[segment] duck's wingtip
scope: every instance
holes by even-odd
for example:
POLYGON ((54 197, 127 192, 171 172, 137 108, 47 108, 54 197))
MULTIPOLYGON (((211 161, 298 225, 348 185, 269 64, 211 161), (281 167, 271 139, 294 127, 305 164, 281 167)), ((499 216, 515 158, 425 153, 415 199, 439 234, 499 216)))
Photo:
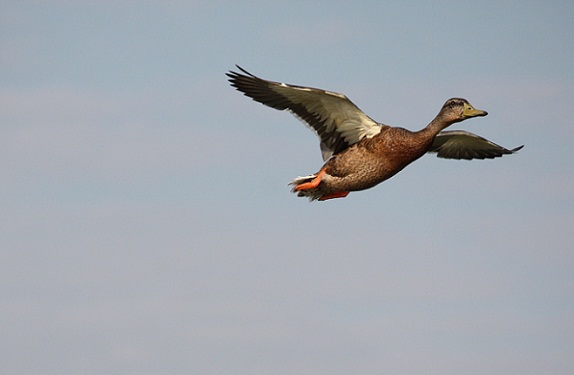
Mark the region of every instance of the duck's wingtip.
POLYGON ((522 149, 524 146, 525 145, 520 145, 522 146, 519 146, 509 151, 511 151, 511 153, 515 153, 522 149))
MULTIPOLYGON (((249 75, 247 76, 255 77, 255 76, 237 64, 235 64, 235 67, 245 74, 249 75)), ((230 72, 231 74, 235 75, 239 75, 238 73, 231 70, 227 73, 228 77, 230 72)))

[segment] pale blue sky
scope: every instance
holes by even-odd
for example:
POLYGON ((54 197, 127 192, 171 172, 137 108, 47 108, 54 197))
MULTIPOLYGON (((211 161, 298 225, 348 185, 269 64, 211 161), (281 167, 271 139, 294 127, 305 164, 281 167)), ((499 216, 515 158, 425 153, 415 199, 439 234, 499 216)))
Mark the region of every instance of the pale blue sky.
POLYGON ((0 370, 4 374, 445 374, 574 374, 574 147, 574 3, 569 1, 415 2, 217 2, 61 1, 46 2, 4 1, 0 5, 0 370), (224 74, 236 63, 264 78, 343 92, 375 120, 412 129, 424 127, 449 97, 464 97, 490 115, 453 126, 476 133, 509 148, 526 144, 518 154, 490 161, 455 161, 426 156, 376 188, 331 201, 310 203, 289 193, 290 179, 316 171, 322 163, 316 137, 293 117, 252 102, 230 87, 224 74))

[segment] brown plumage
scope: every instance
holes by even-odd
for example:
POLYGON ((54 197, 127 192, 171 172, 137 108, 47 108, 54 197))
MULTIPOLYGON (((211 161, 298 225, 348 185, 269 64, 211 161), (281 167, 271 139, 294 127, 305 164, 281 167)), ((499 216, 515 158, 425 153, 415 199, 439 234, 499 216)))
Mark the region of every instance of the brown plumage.
POLYGON ((321 140, 321 148, 325 162, 320 171, 312 175, 297 178, 290 183, 295 186, 292 191, 301 196, 322 200, 344 197, 351 191, 363 190, 372 187, 396 174, 409 164, 428 152, 436 152, 438 157, 457 159, 476 159, 493 158, 518 151, 522 146, 509 150, 474 134, 463 131, 442 131, 447 127, 454 123, 473 117, 486 116, 488 112, 475 109, 467 100, 459 98, 448 99, 437 116, 422 130, 414 132, 398 127, 393 127, 376 122, 366 115, 344 95, 324 90, 275 82, 262 79, 237 66, 244 74, 231 71, 227 75, 232 86, 256 101, 279 110, 288 110, 314 130, 321 140))

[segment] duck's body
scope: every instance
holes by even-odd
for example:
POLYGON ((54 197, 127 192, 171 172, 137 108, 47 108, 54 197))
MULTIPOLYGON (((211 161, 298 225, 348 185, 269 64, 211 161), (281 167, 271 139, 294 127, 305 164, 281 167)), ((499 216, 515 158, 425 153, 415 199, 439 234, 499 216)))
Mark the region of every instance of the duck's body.
POLYGON ((368 189, 388 179, 398 173, 409 164, 425 154, 432 143, 432 137, 421 138, 419 134, 401 128, 387 127, 371 138, 365 138, 343 151, 329 158, 318 173, 310 176, 298 178, 293 181, 294 188, 300 195, 322 200, 342 196, 346 196, 348 192, 368 189), (319 185, 315 187, 311 185, 303 185, 312 181, 323 170, 319 185))
POLYGON ((423 129, 415 132, 378 123, 366 115, 348 99, 344 95, 323 90, 263 80, 238 67, 247 75, 232 72, 228 74, 231 84, 246 95, 261 103, 280 110, 287 109, 315 130, 321 140, 321 148, 325 162, 322 168, 315 174, 303 177, 299 177, 292 181, 293 189, 298 195, 321 200, 344 197, 351 191, 368 189, 395 175, 408 165, 428 152, 437 152, 439 157, 459 159, 492 158, 515 152, 522 147, 509 150, 471 133, 460 131, 442 132, 445 128, 456 122, 462 121, 468 118, 487 115, 487 112, 475 109, 464 99, 457 98, 449 99, 444 105, 438 115, 423 129))

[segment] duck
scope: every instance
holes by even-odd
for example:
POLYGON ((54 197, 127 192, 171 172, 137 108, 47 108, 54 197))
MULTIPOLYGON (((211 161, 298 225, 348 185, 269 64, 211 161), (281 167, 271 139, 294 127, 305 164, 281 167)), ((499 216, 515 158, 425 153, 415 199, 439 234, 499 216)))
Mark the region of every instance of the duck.
POLYGON ((515 153, 524 146, 508 149, 475 134, 461 130, 443 130, 454 124, 471 118, 487 116, 487 112, 473 107, 468 100, 461 98, 451 98, 446 101, 434 119, 424 129, 413 131, 377 122, 367 115, 343 94, 327 90, 272 81, 260 78, 237 65, 240 72, 231 70, 226 73, 231 86, 255 101, 277 110, 287 110, 313 130, 320 139, 320 147, 324 163, 316 173, 295 178, 290 184, 298 196, 320 201, 345 197, 351 192, 369 189, 394 176, 411 163, 428 153, 435 153, 439 158, 464 160, 481 159, 491 159, 515 153))

